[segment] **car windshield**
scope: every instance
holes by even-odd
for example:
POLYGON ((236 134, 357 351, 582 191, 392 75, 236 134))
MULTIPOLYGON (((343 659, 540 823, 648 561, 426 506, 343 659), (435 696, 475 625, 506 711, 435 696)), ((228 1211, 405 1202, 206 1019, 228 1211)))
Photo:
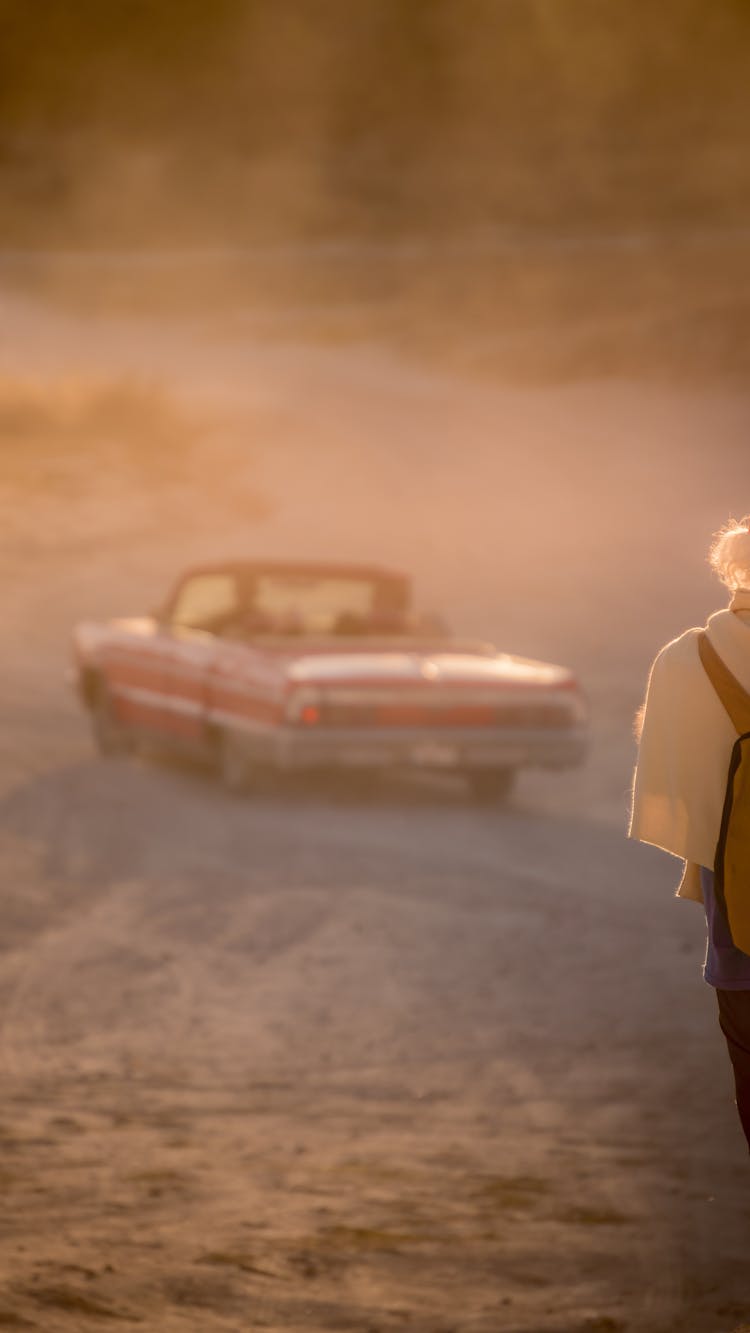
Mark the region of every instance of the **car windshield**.
POLYGON ((401 633, 406 628, 405 591, 401 581, 344 575, 309 575, 305 573, 261 573, 253 579, 246 605, 243 628, 246 633, 277 635, 366 635, 374 633, 401 633))
POLYGON ((412 628, 407 606, 407 585, 401 578, 330 572, 252 569, 248 571, 213 571, 194 574, 182 585, 172 609, 171 621, 174 627, 207 631, 233 637, 304 635, 311 636, 381 634, 401 634, 412 628))
POLYGON ((266 627, 273 632, 319 634, 365 631, 372 619, 377 601, 377 585, 371 580, 341 577, 310 577, 303 574, 262 574, 256 580, 253 600, 249 609, 251 618, 256 617, 260 628, 266 627))

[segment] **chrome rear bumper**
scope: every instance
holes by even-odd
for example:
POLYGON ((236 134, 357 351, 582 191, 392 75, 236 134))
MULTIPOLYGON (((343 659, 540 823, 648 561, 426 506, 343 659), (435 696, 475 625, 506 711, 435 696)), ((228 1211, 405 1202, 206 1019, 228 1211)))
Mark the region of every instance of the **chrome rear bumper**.
POLYGON ((429 731, 422 729, 322 729, 285 728, 262 739, 263 756, 259 754, 260 737, 247 736, 248 749, 280 769, 291 770, 319 767, 393 768, 407 767, 446 771, 538 767, 556 769, 575 767, 584 762, 588 750, 589 734, 585 726, 553 730, 469 729, 442 728, 429 731))

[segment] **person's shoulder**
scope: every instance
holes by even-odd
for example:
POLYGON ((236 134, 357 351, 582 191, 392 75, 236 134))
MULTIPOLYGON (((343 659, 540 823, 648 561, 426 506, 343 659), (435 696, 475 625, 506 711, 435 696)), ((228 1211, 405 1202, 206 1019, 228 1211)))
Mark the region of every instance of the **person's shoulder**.
POLYGON ((662 658, 673 660, 692 660, 697 650, 698 638, 703 631, 702 627, 691 627, 665 645, 657 655, 657 660, 662 658))
POLYGON ((667 672, 680 671, 685 668, 691 669, 700 662, 698 651, 698 638, 703 631, 701 627, 692 627, 664 645, 655 658, 652 668, 652 674, 663 675, 667 672))

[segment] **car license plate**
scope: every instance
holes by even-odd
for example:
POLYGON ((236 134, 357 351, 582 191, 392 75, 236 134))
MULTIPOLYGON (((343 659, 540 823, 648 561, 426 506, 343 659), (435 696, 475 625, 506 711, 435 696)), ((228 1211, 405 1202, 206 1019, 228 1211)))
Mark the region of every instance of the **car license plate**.
POLYGON ((411 751, 411 759, 414 764, 422 766, 439 767, 443 768, 456 766, 459 761, 459 753, 457 747, 438 742, 423 742, 413 747, 411 751))

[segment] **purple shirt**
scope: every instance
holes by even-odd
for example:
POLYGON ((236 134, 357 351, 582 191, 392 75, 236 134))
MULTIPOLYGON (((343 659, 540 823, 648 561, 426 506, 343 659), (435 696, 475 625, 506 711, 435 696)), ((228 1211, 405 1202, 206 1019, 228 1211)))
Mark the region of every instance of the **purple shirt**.
POLYGON ((714 889, 714 872, 706 867, 700 867, 701 882, 708 929, 707 951, 704 967, 704 979, 712 987, 729 990, 750 990, 750 956, 736 947, 732 942, 727 922, 717 901, 714 889))

